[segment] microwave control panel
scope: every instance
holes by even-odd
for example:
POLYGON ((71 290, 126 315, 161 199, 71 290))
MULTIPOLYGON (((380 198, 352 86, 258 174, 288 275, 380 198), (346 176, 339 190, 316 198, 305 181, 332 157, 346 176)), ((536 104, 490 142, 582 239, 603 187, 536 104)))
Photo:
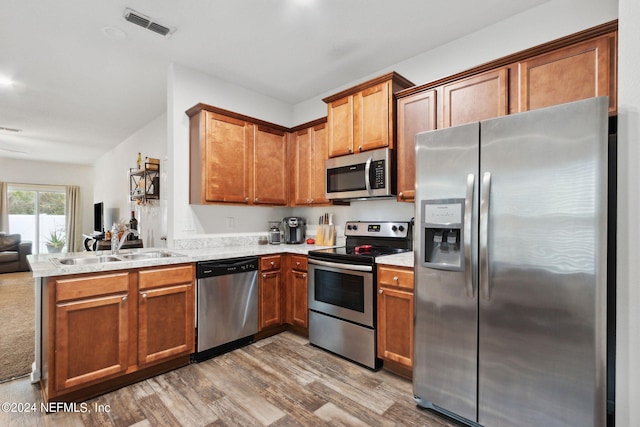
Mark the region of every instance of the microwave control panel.
POLYGON ((386 183, 385 182, 385 160, 376 160, 371 163, 370 175, 371 189, 381 189, 385 188, 386 183))

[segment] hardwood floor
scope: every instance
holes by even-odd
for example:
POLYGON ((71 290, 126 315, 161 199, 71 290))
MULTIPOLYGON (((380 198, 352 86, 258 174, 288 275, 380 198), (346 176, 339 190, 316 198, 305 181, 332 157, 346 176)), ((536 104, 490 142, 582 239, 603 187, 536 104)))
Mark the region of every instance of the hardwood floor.
MULTIPOLYGON (((413 401, 411 382, 383 370, 374 372, 309 345, 305 338, 286 332, 201 363, 191 365, 115 391, 86 402, 87 413, 63 411, 46 415, 40 411, 41 398, 39 387, 31 385, 28 378, 0 384, 0 403, 35 405, 35 412, 0 412, 0 425, 5 426, 188 426, 390 426, 457 426, 457 424, 427 411, 418 409, 413 401)), ((78 404, 78 411, 84 408, 78 404)))

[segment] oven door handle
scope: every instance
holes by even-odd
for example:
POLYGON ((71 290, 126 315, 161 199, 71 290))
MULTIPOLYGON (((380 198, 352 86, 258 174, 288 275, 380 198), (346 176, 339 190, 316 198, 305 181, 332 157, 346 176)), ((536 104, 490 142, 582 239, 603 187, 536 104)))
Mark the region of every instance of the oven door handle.
POLYGON ((359 265, 338 263, 318 260, 314 259, 309 259, 307 263, 311 264, 348 270, 368 272, 372 272, 374 267, 367 265, 359 265))

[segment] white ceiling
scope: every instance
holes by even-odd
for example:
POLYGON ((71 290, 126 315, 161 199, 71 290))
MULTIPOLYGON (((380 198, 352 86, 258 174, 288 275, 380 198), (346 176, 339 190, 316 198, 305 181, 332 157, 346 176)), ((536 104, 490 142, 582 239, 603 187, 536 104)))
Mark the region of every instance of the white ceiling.
POLYGON ((15 80, 13 86, 0 88, 0 127, 21 129, 17 132, 0 131, 0 157, 75 163, 90 163, 166 111, 167 70, 172 61, 292 104, 309 99, 543 3, 549 0, 451 0, 447 1, 397 0, 71 0, 45 1, 2 0, 0 11, 0 75, 15 80), (125 21, 122 14, 127 7, 177 31, 166 38, 125 21), (105 26, 122 30, 127 37, 120 40, 104 35, 105 26))

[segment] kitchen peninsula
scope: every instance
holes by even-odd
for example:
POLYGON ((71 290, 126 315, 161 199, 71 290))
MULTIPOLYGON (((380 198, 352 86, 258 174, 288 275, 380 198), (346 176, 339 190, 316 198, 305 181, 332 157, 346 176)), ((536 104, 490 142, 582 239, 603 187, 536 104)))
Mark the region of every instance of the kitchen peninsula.
MULTIPOLYGON (((281 255, 283 270, 279 281, 282 318, 275 327, 259 332, 257 339, 286 329, 285 323, 292 325, 292 331, 305 334, 304 323, 292 321, 293 311, 289 295, 289 273, 295 274, 296 267, 288 259, 305 257, 309 250, 319 248, 314 245, 255 245, 172 251, 151 248, 123 250, 116 256, 107 251, 30 255, 29 260, 36 283, 36 360, 31 380, 41 382, 44 401, 81 401, 134 382, 189 364, 195 341, 195 265, 200 261, 248 256, 271 258, 281 255)), ((306 314, 306 292, 303 299, 306 314)))

